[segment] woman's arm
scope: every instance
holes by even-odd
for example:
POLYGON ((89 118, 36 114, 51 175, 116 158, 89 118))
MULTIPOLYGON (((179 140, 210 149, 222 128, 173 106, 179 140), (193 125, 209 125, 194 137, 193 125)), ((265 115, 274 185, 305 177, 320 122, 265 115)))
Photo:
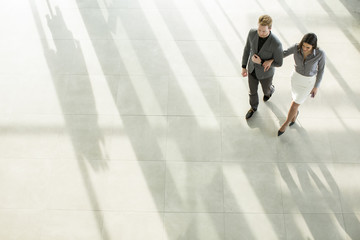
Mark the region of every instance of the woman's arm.
POLYGON ((325 64, 325 60, 326 56, 324 52, 320 50, 321 55, 322 55, 318 62, 318 72, 317 72, 315 85, 314 87, 318 88, 320 85, 324 72, 325 64))
POLYGON ((297 49, 297 44, 294 44, 294 45, 283 51, 283 56, 284 58, 290 55, 295 53, 297 49))

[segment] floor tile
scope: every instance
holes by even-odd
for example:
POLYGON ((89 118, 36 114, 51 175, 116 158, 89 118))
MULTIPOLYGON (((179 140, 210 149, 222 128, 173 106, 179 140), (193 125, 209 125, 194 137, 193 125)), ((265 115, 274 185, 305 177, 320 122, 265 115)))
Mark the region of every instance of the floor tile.
POLYGON ((169 117, 168 120, 167 146, 166 157, 170 161, 219 161, 221 156, 221 139, 220 124, 218 119, 213 117, 169 117))
POLYGON ((106 230, 108 239, 140 240, 143 239, 155 240, 159 240, 166 239, 164 229, 163 222, 163 218, 162 214, 158 213, 137 213, 115 212, 106 212, 103 214, 104 222, 104 229, 106 230))
POLYGON ((288 164, 279 164, 279 170, 281 174, 282 180, 283 205, 285 213, 338 213, 342 212, 339 194, 338 183, 336 180, 334 168, 332 164, 314 164, 316 163, 308 164, 303 163, 295 164, 290 163, 288 164))
POLYGON ((253 118, 247 121, 242 117, 226 117, 222 118, 222 157, 223 161, 253 162, 274 162, 277 156, 275 128, 271 119, 261 118, 254 115, 253 118), (268 137, 264 137, 264 134, 269 135, 268 137))
POLYGON ((118 111, 122 116, 129 115, 167 115, 168 97, 168 77, 160 76, 121 76, 119 79, 119 86, 117 94, 116 101, 118 111))
POLYGON ((61 159, 52 163, 52 169, 50 181, 51 187, 49 191, 49 203, 47 208, 55 210, 58 209, 87 210, 100 210, 104 208, 104 200, 105 174, 108 168, 107 164, 101 161, 93 161, 81 158, 76 160, 65 159, 61 159))
POLYGON ((165 159, 167 137, 166 135, 167 121, 166 117, 160 116, 126 116, 122 117, 115 117, 114 128, 111 134, 111 144, 109 150, 109 158, 115 160, 132 160, 145 161, 149 160, 156 161, 160 161, 165 159))
POLYGON ((42 46, 39 40, 30 40, 25 41, 22 39, 11 39, 1 39, 0 43, 8 47, 0 49, 1 58, 0 59, 0 64, 3 66, 7 66, 0 69, 0 75, 17 74, 24 74, 28 75, 35 74, 45 74, 49 73, 49 71, 47 63, 47 59, 43 57, 43 50, 49 52, 49 56, 51 54, 51 50, 42 46), (22 53, 20 58, 18 57, 18 53, 22 53))
POLYGON ((65 122, 61 129, 59 136, 59 145, 57 151, 54 155, 60 158, 84 159, 89 160, 101 160, 108 159, 109 151, 111 144, 111 137, 114 126, 114 117, 105 115, 65 115, 64 118, 65 122))
POLYGON ((108 164, 108 172, 105 173, 106 177, 104 186, 103 187, 104 209, 109 210, 146 212, 147 211, 160 212, 164 211, 165 181, 165 166, 164 162, 119 162, 113 161, 108 164))
POLYGON ((211 77, 229 77, 240 76, 241 72, 238 68, 239 66, 237 61, 241 60, 235 55, 237 58, 233 59, 233 55, 229 56, 227 49, 220 42, 212 41, 177 41, 174 43, 169 42, 167 50, 173 53, 169 61, 173 74, 180 75, 187 75, 211 77))
POLYGON ((196 3, 190 0, 185 0, 181 1, 179 0, 169 1, 171 2, 164 0, 157 0, 150 2, 146 0, 141 0, 134 2, 135 1, 130 1, 128 2, 128 6, 133 8, 152 9, 197 9, 197 4, 209 4, 209 5, 213 3, 213 1, 207 1, 202 0, 196 3))
POLYGON ((2 127, 2 132, 0 136, 0 158, 52 158, 56 155, 59 145, 61 131, 63 128, 64 122, 62 117, 54 115, 24 115, 9 115, 5 117, 1 117, 0 119, 2 127))
POLYGON ((42 75, 17 75, 10 78, 4 77, 6 80, 11 82, 11 88, 4 86, 3 90, 8 91, 2 96, 8 97, 6 104, 12 114, 53 114, 59 114, 63 112, 62 104, 61 103, 65 96, 62 94, 65 90, 64 81, 57 81, 47 74, 42 75))
POLYGON ((333 127, 329 132, 329 136, 330 142, 334 156, 334 161, 340 163, 359 163, 360 159, 360 150, 357 146, 357 142, 359 141, 360 137, 360 131, 358 123, 360 121, 357 119, 348 119, 339 119, 330 121, 333 127))
POLYGON ((36 240, 40 238, 41 231, 41 227, 43 222, 43 211, 39 210, 0 210, 0 222, 1 226, 0 233, 0 239, 17 239, 36 240))
POLYGON ((220 92, 220 109, 222 116, 245 116, 246 112, 250 109, 249 103, 248 88, 248 82, 246 78, 240 77, 228 77, 226 78, 219 78, 220 92))
POLYGON ((276 149, 277 147, 278 160, 281 162, 333 162, 333 153, 329 138, 329 135, 327 129, 331 128, 330 124, 321 119, 308 118, 302 117, 302 112, 300 108, 300 112, 295 124, 292 126, 287 128, 284 134, 279 137, 278 138, 276 149))
POLYGON ((41 231, 41 240, 52 239, 56 240, 61 239, 79 239, 98 240, 103 239, 102 234, 107 234, 102 232, 102 224, 103 220, 99 212, 81 211, 47 211, 44 217, 44 221, 45 223, 41 231))
POLYGON ((216 163, 187 163, 175 162, 173 163, 167 162, 166 183, 166 191, 165 210, 171 212, 223 212, 223 191, 221 166, 216 163))
POLYGON ((295 240, 296 239, 337 239, 346 239, 346 232, 345 234, 343 219, 341 214, 285 214, 285 222, 287 237, 287 239, 295 240))
POLYGON ((345 213, 351 213, 355 212, 360 213, 360 204, 358 200, 360 197, 360 179, 359 175, 360 165, 358 164, 334 164, 334 169, 335 175, 334 177, 338 186, 339 191, 341 200, 342 210, 345 213))
POLYGON ((358 213, 350 213, 348 214, 343 214, 345 225, 345 229, 349 239, 357 239, 360 235, 360 214, 358 213))
POLYGON ((1 168, 0 173, 0 190, 2 194, 0 196, 0 209, 42 209, 46 207, 49 201, 49 192, 52 187, 51 183, 49 182, 51 174, 51 165, 46 159, 0 159, 1 168))
POLYGON ((214 33, 210 27, 210 24, 206 20, 206 15, 201 13, 201 5, 202 4, 198 3, 199 8, 189 9, 184 10, 180 9, 165 10, 161 10, 160 14, 163 20, 166 24, 166 26, 171 35, 174 40, 216 40, 216 36, 214 36, 214 33))
POLYGON ((228 163, 224 165, 224 198, 225 212, 246 213, 282 213, 282 200, 280 182, 280 176, 275 164, 267 163, 228 163))
POLYGON ((286 239, 286 233, 284 223, 284 218, 282 214, 241 214, 229 213, 225 215, 226 240, 237 240, 268 239, 286 239))
POLYGON ((114 61, 122 60, 124 65, 125 69, 120 69, 122 73, 126 72, 126 74, 133 75, 165 75, 170 73, 170 65, 169 60, 167 57, 166 49, 163 45, 164 43, 153 40, 145 40, 147 41, 135 40, 129 41, 125 40, 119 41, 119 40, 114 42, 116 47, 114 57, 113 59, 108 59, 112 62, 115 63, 114 61), (119 57, 121 59, 116 59, 119 57))
POLYGON ((183 76, 175 79, 170 79, 169 84, 168 115, 190 115, 211 116, 215 116, 219 115, 219 95, 218 78, 212 78, 190 77, 183 76))
POLYGON ((224 239, 224 221, 223 214, 205 213, 165 213, 165 227, 167 235, 167 239, 171 240, 174 239, 209 239, 213 240, 218 239, 224 239))
POLYGON ((58 77, 54 80, 61 110, 63 114, 100 114, 98 115, 115 114, 119 113, 116 107, 116 91, 112 89, 116 89, 119 81, 118 77, 107 76, 70 75, 62 77, 58 77))

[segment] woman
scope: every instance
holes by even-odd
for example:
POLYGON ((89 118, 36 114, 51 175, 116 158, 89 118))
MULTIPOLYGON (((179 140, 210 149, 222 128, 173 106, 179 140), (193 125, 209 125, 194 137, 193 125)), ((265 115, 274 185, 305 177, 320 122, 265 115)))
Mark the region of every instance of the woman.
POLYGON ((325 53, 317 47, 317 36, 313 33, 307 33, 302 39, 300 43, 293 46, 283 52, 284 58, 292 54, 294 55, 295 65, 295 71, 293 71, 291 78, 292 103, 286 120, 278 131, 278 136, 282 135, 285 131, 287 126, 291 126, 294 124, 299 113, 298 109, 300 105, 305 102, 309 95, 314 98, 316 95, 323 76, 325 64, 325 53))

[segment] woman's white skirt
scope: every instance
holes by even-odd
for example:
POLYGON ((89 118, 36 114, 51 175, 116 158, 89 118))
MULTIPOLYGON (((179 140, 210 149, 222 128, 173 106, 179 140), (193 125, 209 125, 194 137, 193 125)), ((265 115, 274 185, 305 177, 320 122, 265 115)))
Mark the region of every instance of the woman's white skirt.
POLYGON ((314 86, 316 79, 316 75, 310 77, 301 75, 295 71, 294 70, 291 76, 291 84, 292 98, 295 103, 299 104, 303 104, 310 94, 310 93, 314 86))

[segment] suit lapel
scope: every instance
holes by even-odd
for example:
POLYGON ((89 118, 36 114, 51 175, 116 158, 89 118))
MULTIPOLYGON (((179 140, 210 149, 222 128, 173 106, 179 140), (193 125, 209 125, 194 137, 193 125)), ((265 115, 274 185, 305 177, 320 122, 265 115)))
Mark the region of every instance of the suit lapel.
POLYGON ((257 32, 254 37, 254 42, 253 40, 254 44, 254 49, 253 49, 255 54, 258 54, 258 42, 259 38, 257 32))

